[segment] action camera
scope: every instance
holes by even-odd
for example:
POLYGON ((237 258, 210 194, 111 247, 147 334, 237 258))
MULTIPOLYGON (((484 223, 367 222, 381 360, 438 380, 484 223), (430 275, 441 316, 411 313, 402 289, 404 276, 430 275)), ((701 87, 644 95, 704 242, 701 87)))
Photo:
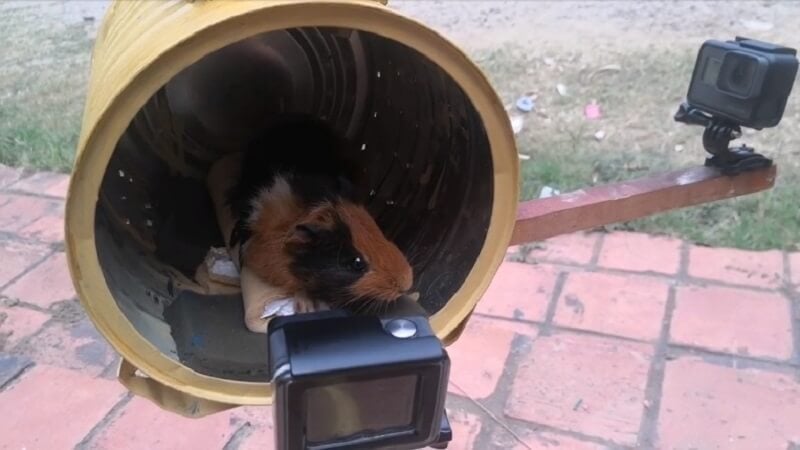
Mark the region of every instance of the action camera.
POLYGON ((416 304, 408 299, 406 311, 384 316, 360 316, 341 311, 328 311, 275 318, 270 322, 268 330, 270 372, 274 389, 275 447, 282 450, 365 449, 414 449, 429 446, 445 448, 452 435, 444 409, 450 366, 448 355, 429 325, 426 315, 415 311, 416 304))
POLYGON ((701 46, 693 72, 686 100, 679 107, 674 119, 679 122, 704 127, 703 148, 713 156, 706 159, 705 166, 719 169, 724 175, 735 175, 743 172, 764 169, 772 165, 772 160, 756 152, 754 148, 743 144, 736 147, 729 147, 730 142, 741 137, 741 128, 746 127, 758 130, 777 126, 782 117, 796 77, 798 66, 795 49, 751 39, 736 37, 734 41, 708 40, 701 46))
POLYGON ((698 54, 687 97, 688 103, 692 106, 739 126, 760 130, 778 125, 783 115, 787 100, 791 92, 798 67, 795 49, 741 37, 736 37, 734 41, 709 40, 702 45, 698 54))

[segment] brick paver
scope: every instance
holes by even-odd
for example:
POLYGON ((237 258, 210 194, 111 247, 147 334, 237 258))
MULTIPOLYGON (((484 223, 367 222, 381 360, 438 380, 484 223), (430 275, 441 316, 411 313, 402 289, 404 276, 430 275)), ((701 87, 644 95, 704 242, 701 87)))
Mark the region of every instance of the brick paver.
POLYGON ((453 433, 453 439, 448 446, 448 450, 467 450, 477 448, 475 442, 482 428, 482 423, 479 417, 473 414, 467 412, 449 409, 448 416, 453 433))
POLYGON ((244 407, 238 408, 232 412, 236 425, 243 428, 243 434, 237 450, 275 450, 274 440, 272 414, 272 408, 244 407))
POLYGON ((672 321, 670 333, 673 342, 702 347, 712 350, 734 354, 786 359, 792 356, 793 342, 790 315, 790 305, 788 299, 776 292, 756 292, 748 290, 723 287, 702 287, 693 286, 678 288, 676 295, 676 306, 672 321))
POLYGON ((120 412, 118 416, 90 443, 89 449, 114 449, 129 448, 152 449, 158 448, 169 449, 211 448, 220 450, 230 438, 235 430, 230 425, 231 417, 229 411, 198 419, 190 419, 163 411, 148 400, 136 397, 131 400, 120 412))
POLYGON ((783 255, 777 251, 767 251, 759 252, 731 249, 719 249, 696 246, 690 249, 689 262, 689 276, 729 283, 746 285, 767 288, 777 288, 782 285, 783 273, 783 255))
POLYGON ((505 411, 507 415, 521 420, 600 437, 622 444, 635 444, 644 407, 645 391, 653 346, 571 333, 559 333, 548 337, 541 336, 535 342, 529 355, 523 355, 505 411))
MULTIPOLYGON (((59 449, 72 448, 84 438, 124 395, 124 388, 116 382, 98 379, 70 370, 42 365, 37 365, 9 387, 0 393, 0 441, 6 449, 59 449)), ((146 435, 154 430, 140 430, 146 435)))
POLYGON ((495 390, 499 378, 502 374, 511 350, 514 333, 494 320, 476 316, 468 325, 462 338, 447 349, 452 364, 450 379, 452 385, 450 391, 459 394, 464 394, 472 398, 485 398, 495 390))
POLYGON ((44 215, 57 211, 63 205, 57 200, 47 199, 15 194, 0 194, 0 231, 5 232, 14 233, 18 232, 44 215))
POLYGON ((37 335, 15 349, 15 351, 30 357, 41 363, 77 370, 92 375, 100 375, 114 360, 114 355, 108 343, 101 337, 92 324, 86 317, 75 323, 56 321, 43 328, 37 335))
POLYGON ((21 179, 9 187, 9 189, 26 193, 64 198, 66 197, 69 184, 69 176, 65 174, 61 174, 48 172, 39 172, 21 179))
POLYGON ((640 233, 612 233, 604 237, 602 251, 598 260, 599 266, 608 268, 644 272, 653 272, 669 274, 676 274, 679 268, 680 260, 680 252, 682 241, 666 237, 655 237, 640 233))
POLYGON ((63 213, 56 212, 47 214, 37 219, 26 226, 19 231, 19 235, 28 239, 41 241, 45 243, 55 243, 64 241, 64 224, 63 213))
POLYGON ((559 300, 555 321, 557 325, 643 340, 654 340, 658 338, 662 325, 669 289, 667 282, 661 279, 631 275, 625 275, 586 272, 570 274, 566 282, 559 300))
POLYGON ((531 246, 526 258, 526 262, 535 263, 543 261, 560 263, 584 265, 589 264, 593 256, 595 246, 599 235, 595 233, 574 233, 568 235, 555 237, 544 242, 531 246))
POLYGON ((698 358, 681 358, 667 363, 663 392, 659 431, 660 448, 732 449, 795 449, 791 444, 800 445, 800 384, 795 376, 754 369, 724 367, 717 364, 705 362, 698 358))
POLYGON ((8 350, 18 344, 23 340, 38 331, 50 318, 48 314, 28 308, 18 306, 12 307, 0 306, 0 351, 8 350))
POLYGON ((46 260, 2 291, 3 296, 23 300, 28 303, 34 304, 43 308, 47 308, 57 301, 75 298, 75 294, 73 285, 67 267, 66 256, 64 252, 58 252, 50 256, 46 260))
POLYGON ((10 240, 0 241, 0 261, 3 261, 0 265, 0 286, 4 286, 44 257, 48 253, 48 249, 44 246, 17 242, 10 240))
MULTIPOLYGON (((509 252, 509 262, 502 265, 459 341, 448 348, 452 369, 448 411, 455 434, 451 449, 524 449, 677 448, 800 449, 800 395, 796 338, 790 299, 797 298, 800 287, 800 253, 758 252, 689 246, 688 261, 681 261, 682 241, 629 233, 576 233, 523 247, 531 249, 520 263, 521 248, 509 252)), ((170 415, 140 397, 122 403, 126 391, 113 379, 116 355, 76 303, 62 248, 64 201, 68 177, 43 173, 22 177, 22 172, 0 166, 0 401, 0 448, 65 448, 140 449, 202 448, 240 450, 274 447, 270 409, 247 406, 196 421, 170 415)))
POLYGON ((604 450, 608 448, 607 446, 587 441, 580 440, 569 436, 559 435, 554 433, 540 432, 524 437, 524 443, 518 443, 513 450, 604 450))
POLYGON ((521 263, 509 262, 500 267, 487 291, 479 303, 476 309, 478 313, 516 319, 538 321, 544 321, 553 292, 559 271, 554 267, 547 265, 534 265, 521 263))

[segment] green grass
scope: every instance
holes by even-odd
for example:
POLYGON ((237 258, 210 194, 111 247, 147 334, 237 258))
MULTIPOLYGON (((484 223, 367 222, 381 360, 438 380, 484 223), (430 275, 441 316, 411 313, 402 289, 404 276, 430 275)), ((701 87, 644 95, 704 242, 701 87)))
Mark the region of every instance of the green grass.
MULTIPOLYGON (((703 163, 706 155, 701 144, 702 128, 675 123, 672 116, 685 95, 697 49, 667 50, 656 49, 613 55, 587 55, 576 52, 568 55, 533 55, 521 49, 510 47, 475 55, 477 62, 488 74, 506 104, 511 105, 521 93, 537 92, 537 112, 524 114, 525 126, 516 137, 520 153, 531 155, 531 160, 521 160, 522 199, 536 198, 543 186, 551 186, 564 192, 595 185, 624 180, 703 163), (604 117, 598 122, 583 118, 583 106, 595 98, 603 109, 604 117), (560 96, 555 89, 557 82, 568 86, 568 96, 560 96), (599 130, 605 131, 606 137, 599 142, 592 136, 599 130), (554 59, 548 64, 543 63, 545 57, 554 59)), ((747 135, 746 140, 775 159, 780 168, 775 188, 770 191, 693 207, 614 225, 609 228, 671 235, 709 245, 756 249, 796 249, 800 244, 800 209, 795 206, 800 195, 799 131, 796 126, 800 104, 796 93, 787 108, 784 120, 778 128, 765 130, 756 135, 747 135)))
POLYGON ((68 171, 72 164, 80 124, 77 116, 63 118, 68 123, 62 124, 47 124, 41 117, 37 117, 29 112, 21 112, 10 110, 0 109, 0 162, 7 165, 26 167, 36 169, 45 169, 63 171, 68 171))
POLYGON ((0 87, 0 164, 67 172, 72 165, 79 132, 88 75, 89 59, 92 43, 83 24, 65 25, 42 19, 26 9, 5 10, 0 17, 0 87))

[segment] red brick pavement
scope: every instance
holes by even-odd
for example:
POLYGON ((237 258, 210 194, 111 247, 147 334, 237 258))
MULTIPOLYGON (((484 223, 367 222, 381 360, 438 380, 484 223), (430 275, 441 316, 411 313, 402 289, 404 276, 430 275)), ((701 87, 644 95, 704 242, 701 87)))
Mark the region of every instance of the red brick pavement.
MULTIPOLYGON (((672 239, 633 233, 578 233, 512 249, 460 340, 448 349, 453 360, 448 410, 455 433, 451 449, 578 449, 628 448, 703 449, 800 449, 800 253, 758 252, 700 247, 672 239)), ((120 449, 161 448, 238 449, 273 448, 270 409, 247 407, 195 421, 169 415, 141 398, 133 397, 110 377, 118 359, 78 306, 65 265, 63 250, 63 205, 68 177, 50 173, 28 175, 0 165, 0 375, 0 449, 120 449)))

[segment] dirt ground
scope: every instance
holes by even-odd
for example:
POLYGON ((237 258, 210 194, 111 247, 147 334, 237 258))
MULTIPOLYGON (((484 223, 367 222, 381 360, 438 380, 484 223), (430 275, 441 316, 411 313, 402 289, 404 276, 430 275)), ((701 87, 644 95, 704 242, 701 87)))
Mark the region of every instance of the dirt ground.
MULTIPOLYGON (((533 113, 517 113, 523 129, 517 136, 520 152, 531 157, 522 162, 524 198, 536 197, 544 185, 563 191, 703 162, 704 153, 700 144, 701 129, 674 123, 672 117, 686 91, 697 50, 704 39, 732 39, 736 34, 800 48, 800 2, 786 1, 761 2, 619 1, 452 1, 392 0, 389 6, 434 28, 467 51, 491 79, 503 101, 513 110, 512 104, 523 92, 537 95, 533 113), (583 108, 593 99, 601 106, 602 119, 586 120, 583 108)), ((108 2, 103 0, 75 1, 7 0, 0 5, 0 92, 0 161, 30 167, 69 170, 78 131, 92 39, 108 2)), ((621 225, 625 228, 668 233, 704 243, 750 248, 792 248, 800 244, 800 213, 793 204, 800 191, 800 94, 793 94, 780 127, 745 135, 746 142, 769 154, 781 165, 777 189, 743 199, 726 201, 621 225)))
MULTIPOLYGON (((489 49, 512 43, 523 45, 535 53, 545 50, 591 48, 599 52, 630 49, 638 47, 678 45, 694 46, 708 38, 728 38, 737 34, 767 40, 777 40, 786 45, 800 47, 800 35, 793 33, 800 25, 800 4, 792 1, 658 1, 651 2, 629 1, 500 1, 402 0, 390 0, 389 6, 438 30, 458 44, 469 50, 489 49)), ((0 6, 0 12, 24 8, 43 19, 61 22, 66 25, 83 22, 86 17, 101 18, 108 4, 106 0, 60 0, 52 1, 6 0, 0 6)))
POLYGON ((592 49, 598 53, 644 48, 651 46, 687 45, 695 47, 704 40, 710 38, 728 38, 737 34, 769 40, 779 39, 786 45, 798 45, 800 36, 793 36, 794 41, 787 41, 800 24, 800 5, 795 2, 751 2, 741 1, 711 2, 672 1, 666 2, 609 1, 578 2, 566 1, 397 1, 389 3, 395 8, 443 32, 454 41, 470 49, 493 48, 511 43, 523 45, 536 53, 546 50, 592 49))

